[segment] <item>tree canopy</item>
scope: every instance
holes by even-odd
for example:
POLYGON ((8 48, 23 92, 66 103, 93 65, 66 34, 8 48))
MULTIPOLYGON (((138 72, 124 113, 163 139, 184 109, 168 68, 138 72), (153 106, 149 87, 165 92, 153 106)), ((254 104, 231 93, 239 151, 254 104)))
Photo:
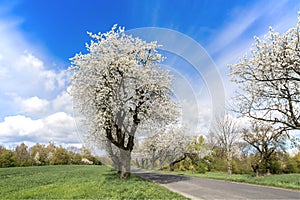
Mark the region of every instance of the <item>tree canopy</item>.
POLYGON ((300 38, 300 14, 297 25, 281 35, 270 27, 269 34, 265 36, 265 40, 261 40, 256 36, 250 58, 246 56, 235 65, 230 65, 232 80, 237 83, 241 90, 237 95, 235 99, 238 103, 238 112, 251 118, 280 125, 281 129, 288 130, 300 130, 300 48, 299 44, 300 38))
POLYGON ((151 123, 156 125, 160 124, 165 125, 176 119, 176 105, 172 100, 172 91, 170 88, 172 78, 167 71, 161 69, 158 64, 163 60, 163 56, 157 52, 158 44, 155 42, 148 43, 138 38, 125 34, 124 28, 118 28, 114 25, 110 32, 95 34, 89 33, 92 39, 90 44, 87 44, 88 53, 84 54, 79 53, 72 59, 72 65, 69 69, 74 73, 71 80, 72 86, 72 95, 75 101, 76 107, 85 118, 89 128, 86 135, 96 141, 108 141, 110 145, 117 148, 118 163, 115 163, 121 173, 121 177, 125 178, 128 176, 130 168, 130 158, 133 148, 135 135, 139 127, 145 127, 151 123))

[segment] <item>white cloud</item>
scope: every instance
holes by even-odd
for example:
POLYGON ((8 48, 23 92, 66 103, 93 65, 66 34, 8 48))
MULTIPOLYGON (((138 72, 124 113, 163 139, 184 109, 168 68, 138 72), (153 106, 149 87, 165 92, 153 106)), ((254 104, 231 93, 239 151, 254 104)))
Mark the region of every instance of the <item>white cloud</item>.
POLYGON ((18 107, 19 106, 21 112, 31 116, 39 116, 43 115, 48 111, 49 107, 49 101, 45 99, 41 99, 36 96, 35 96, 33 97, 32 97, 24 99, 20 97, 16 97, 15 99, 15 103, 18 107))
MULTIPOLYGON (((74 118, 69 115, 63 112, 58 112, 56 113, 55 113, 46 117, 47 118, 42 119, 44 126, 45 124, 46 129, 47 130, 45 130, 47 134, 52 136, 53 137, 61 138, 65 139, 68 138, 72 140, 74 140, 71 138, 74 138, 74 118)), ((62 140, 60 139, 59 139, 60 141, 62 140)), ((73 141, 68 141, 71 142, 73 141)))
POLYGON ((24 52, 26 53, 25 55, 21 55, 21 57, 18 64, 17 65, 17 70, 22 71, 24 67, 28 68, 26 67, 30 68, 30 70, 38 71, 42 71, 44 66, 44 63, 40 60, 32 55, 32 54, 24 52))
MULTIPOLYGON (((50 59, 50 56, 44 53, 43 48, 31 41, 27 40, 19 29, 20 26, 23 20, 18 18, 6 17, 5 16, 0 18, 0 83, 0 97, 1 100, 10 98, 6 94, 15 94, 24 98, 28 98, 33 96, 37 96, 41 98, 52 98, 63 90, 66 84, 66 73, 63 71, 53 70, 51 62, 58 62, 50 59), (50 62, 40 59, 42 58, 49 58, 50 62)), ((3 104, 0 101, 0 109, 3 104)))
POLYGON ((39 130, 43 128, 43 125, 41 121, 39 120, 33 120, 27 117, 19 115, 15 116, 13 116, 5 117, 4 122, 0 123, 0 131, 1 139, 4 139, 2 138, 3 136, 10 137, 14 137, 18 136, 20 137, 29 136, 39 130))
POLYGON ((63 91, 62 93, 57 96, 56 97, 52 102, 53 110, 58 111, 64 111, 68 113, 73 113, 73 100, 69 93, 67 91, 63 91))
POLYGON ((0 123, 0 143, 11 143, 24 141, 33 142, 37 142, 46 143, 50 141, 54 141, 60 143, 80 143, 80 139, 74 129, 74 119, 69 115, 63 112, 58 112, 40 119, 34 120, 28 117, 21 115, 5 117, 3 122, 0 123))
POLYGON ((54 93, 64 88, 66 80, 65 73, 61 72, 57 72, 53 70, 47 69, 43 61, 34 56, 33 54, 25 52, 20 54, 15 54, 13 59, 8 56, 4 56, 4 58, 0 61, 1 71, 5 72, 5 76, 1 75, 2 83, 0 87, 0 91, 5 94, 6 93, 15 93, 24 95, 28 95, 32 96, 37 93, 46 97, 49 93, 54 92, 54 93))
POLYGON ((80 143, 74 131, 74 125, 73 118, 70 114, 72 110, 71 102, 70 98, 65 91, 68 77, 63 70, 54 70, 52 66, 50 56, 46 54, 40 46, 31 41, 27 40, 19 29, 23 19, 4 16, 0 13, 0 86, 0 144, 17 143, 22 141, 46 143, 51 140, 60 143, 80 143))

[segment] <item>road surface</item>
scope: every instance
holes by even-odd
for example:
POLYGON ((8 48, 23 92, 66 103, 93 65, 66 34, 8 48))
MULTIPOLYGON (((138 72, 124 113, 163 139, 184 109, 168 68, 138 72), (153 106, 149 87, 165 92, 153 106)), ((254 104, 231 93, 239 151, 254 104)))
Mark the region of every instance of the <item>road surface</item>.
POLYGON ((169 189, 192 199, 300 199, 300 191, 284 189, 241 183, 218 180, 209 179, 205 178, 189 177, 180 175, 174 175, 157 173, 149 172, 136 172, 137 175, 143 178, 159 183, 169 189))

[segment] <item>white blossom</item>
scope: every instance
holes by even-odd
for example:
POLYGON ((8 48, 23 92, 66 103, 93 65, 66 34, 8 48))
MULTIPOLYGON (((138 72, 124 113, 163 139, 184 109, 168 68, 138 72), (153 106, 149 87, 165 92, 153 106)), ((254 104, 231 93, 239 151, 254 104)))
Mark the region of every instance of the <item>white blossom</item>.
POLYGON ((147 43, 139 38, 135 38, 124 33, 124 28, 119 28, 115 25, 109 32, 96 34, 88 33, 92 39, 90 44, 85 44, 88 50, 87 54, 78 53, 72 60, 72 65, 69 69, 73 74, 71 79, 72 87, 71 91, 76 107, 85 119, 85 123, 88 127, 87 136, 93 140, 97 141, 102 140, 110 142, 121 151, 130 152, 133 150, 135 134, 139 129, 160 124, 165 126, 177 119, 177 104, 171 100, 172 92, 170 88, 172 78, 167 71, 162 70, 159 66, 159 62, 163 61, 163 56, 157 52, 158 44, 154 42, 147 43))
POLYGON ((256 42, 253 46, 250 57, 246 56, 235 65, 230 65, 232 80, 237 83, 241 90, 236 97, 238 104, 239 112, 249 117, 267 122, 279 124, 284 130, 295 129, 300 129, 300 48, 300 16, 299 14, 297 26, 291 28, 286 32, 281 35, 270 28, 267 36, 262 40, 254 36, 256 42))

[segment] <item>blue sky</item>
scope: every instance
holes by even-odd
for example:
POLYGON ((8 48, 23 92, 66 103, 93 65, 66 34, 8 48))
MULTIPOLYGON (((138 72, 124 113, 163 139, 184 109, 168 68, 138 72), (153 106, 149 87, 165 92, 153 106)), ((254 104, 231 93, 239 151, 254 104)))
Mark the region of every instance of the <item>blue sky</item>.
MULTIPOLYGON (((297 23, 297 13, 300 9, 300 2, 296 0, 254 0, 250 1, 236 0, 225 1, 221 0, 187 0, 183 1, 151 0, 106 1, 100 0, 54 0, 50 1, 32 0, 1 0, 0 6, 0 145, 9 145, 22 142, 33 143, 37 142, 46 143, 50 140, 60 143, 71 144, 76 144, 81 142, 75 127, 72 106, 72 100, 66 91, 68 87, 68 78, 64 70, 70 65, 69 58, 80 51, 85 53, 85 43, 90 40, 86 32, 106 32, 115 24, 125 26, 127 30, 145 27, 154 27, 167 28, 181 33, 193 39, 202 46, 214 62, 223 82, 226 97, 230 96, 234 90, 235 85, 229 82, 227 64, 234 63, 251 48, 254 34, 260 37, 267 33, 269 25, 279 32, 283 32, 297 23)), ((168 56, 173 59, 166 60, 166 64, 176 69, 180 76, 185 78, 195 94, 199 112, 195 116, 200 127, 205 125, 210 118, 211 110, 210 94, 202 79, 193 77, 191 68, 183 67, 184 62, 168 56)), ((178 95, 184 96, 188 90, 181 88, 178 95)), ((191 106, 187 112, 192 113, 195 109, 191 106)))

